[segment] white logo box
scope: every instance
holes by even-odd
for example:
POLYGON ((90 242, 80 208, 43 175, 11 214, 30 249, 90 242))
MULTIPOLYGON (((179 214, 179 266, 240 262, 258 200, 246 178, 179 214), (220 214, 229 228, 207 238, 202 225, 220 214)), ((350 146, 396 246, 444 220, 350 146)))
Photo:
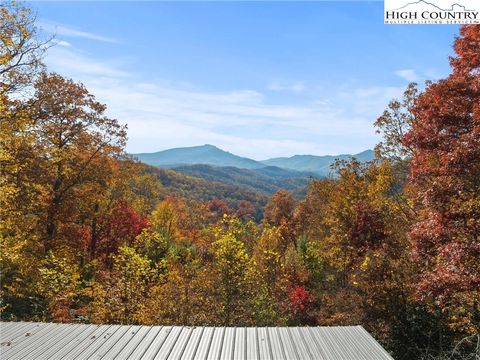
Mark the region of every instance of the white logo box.
POLYGON ((476 24, 480 24, 480 0, 384 0, 384 24, 476 24))

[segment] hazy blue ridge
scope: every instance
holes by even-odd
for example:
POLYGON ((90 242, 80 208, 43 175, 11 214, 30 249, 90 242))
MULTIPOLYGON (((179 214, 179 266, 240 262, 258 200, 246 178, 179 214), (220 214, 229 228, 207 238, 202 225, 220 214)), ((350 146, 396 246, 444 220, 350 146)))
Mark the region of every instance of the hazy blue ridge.
MULTIPOLYGON (((167 168, 178 168, 188 165, 208 165, 223 168, 230 167, 238 169, 219 169, 195 167, 190 169, 184 168, 182 172, 208 179, 213 180, 212 174, 216 172, 217 180, 221 182, 220 178, 227 180, 232 177, 250 177, 254 176, 259 177, 263 176, 262 180, 305 178, 312 176, 323 177, 331 175, 331 166, 337 159, 348 160, 353 157, 362 162, 374 160, 374 153, 371 149, 352 155, 348 154, 319 156, 311 155, 295 155, 291 157, 282 157, 259 161, 235 155, 211 145, 198 146, 172 149, 151 153, 131 154, 139 160, 149 165, 167 168), (255 170, 254 174, 238 171, 242 169, 255 170)), ((277 185, 272 184, 272 188, 277 185)))
POLYGON ((219 166, 231 166, 239 168, 252 169, 264 167, 265 165, 252 159, 241 157, 220 149, 212 145, 206 145, 172 149, 151 153, 131 154, 140 161, 152 166, 171 167, 175 167, 180 165, 197 164, 203 164, 219 166))
POLYGON ((352 155, 348 154, 319 156, 311 155, 297 155, 289 157, 274 158, 262 161, 263 164, 292 170, 312 172, 321 176, 327 176, 331 174, 331 166, 337 159, 342 160, 349 160, 353 157, 362 162, 370 161, 375 158, 373 150, 367 150, 360 153, 352 155))

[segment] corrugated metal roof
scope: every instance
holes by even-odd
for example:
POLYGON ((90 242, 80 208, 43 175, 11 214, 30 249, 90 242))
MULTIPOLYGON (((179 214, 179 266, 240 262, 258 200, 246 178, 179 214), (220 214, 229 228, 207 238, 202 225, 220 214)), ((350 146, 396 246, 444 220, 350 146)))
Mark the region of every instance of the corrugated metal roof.
POLYGON ((143 326, 109 325, 61 324, 25 322, 1 322, 0 327, 0 356, 1 360, 14 359, 34 360, 51 359, 134 359, 151 360, 156 359, 211 360, 296 360, 310 359, 319 360, 387 360, 392 358, 373 338, 362 326, 338 327, 271 327, 265 328, 221 327, 143 326))

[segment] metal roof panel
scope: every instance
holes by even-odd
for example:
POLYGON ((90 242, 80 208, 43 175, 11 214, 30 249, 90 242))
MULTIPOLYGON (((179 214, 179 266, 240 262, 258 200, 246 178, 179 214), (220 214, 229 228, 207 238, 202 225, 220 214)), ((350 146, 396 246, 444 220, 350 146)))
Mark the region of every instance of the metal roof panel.
POLYGON ((384 350, 366 330, 360 326, 340 327, 270 327, 266 328, 222 327, 144 326, 26 323, 0 322, 0 349, 2 359, 8 360, 12 359, 35 360, 52 359, 87 360, 133 359, 152 360, 156 359, 169 360, 292 360, 296 359, 333 360, 392 360, 391 356, 384 350))

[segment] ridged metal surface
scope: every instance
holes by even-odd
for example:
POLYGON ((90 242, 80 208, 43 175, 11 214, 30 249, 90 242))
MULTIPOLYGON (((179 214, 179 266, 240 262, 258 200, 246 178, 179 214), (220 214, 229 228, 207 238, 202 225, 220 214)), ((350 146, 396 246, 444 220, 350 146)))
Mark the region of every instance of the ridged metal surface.
POLYGON ((63 324, 21 322, 1 322, 0 327, 0 359, 5 360, 23 359, 28 360, 60 359, 71 360, 89 359, 103 360, 107 359, 172 360, 208 360, 301 360, 305 359, 320 360, 387 360, 392 358, 361 326, 341 327, 272 327, 264 328, 220 327, 143 326, 63 324))

